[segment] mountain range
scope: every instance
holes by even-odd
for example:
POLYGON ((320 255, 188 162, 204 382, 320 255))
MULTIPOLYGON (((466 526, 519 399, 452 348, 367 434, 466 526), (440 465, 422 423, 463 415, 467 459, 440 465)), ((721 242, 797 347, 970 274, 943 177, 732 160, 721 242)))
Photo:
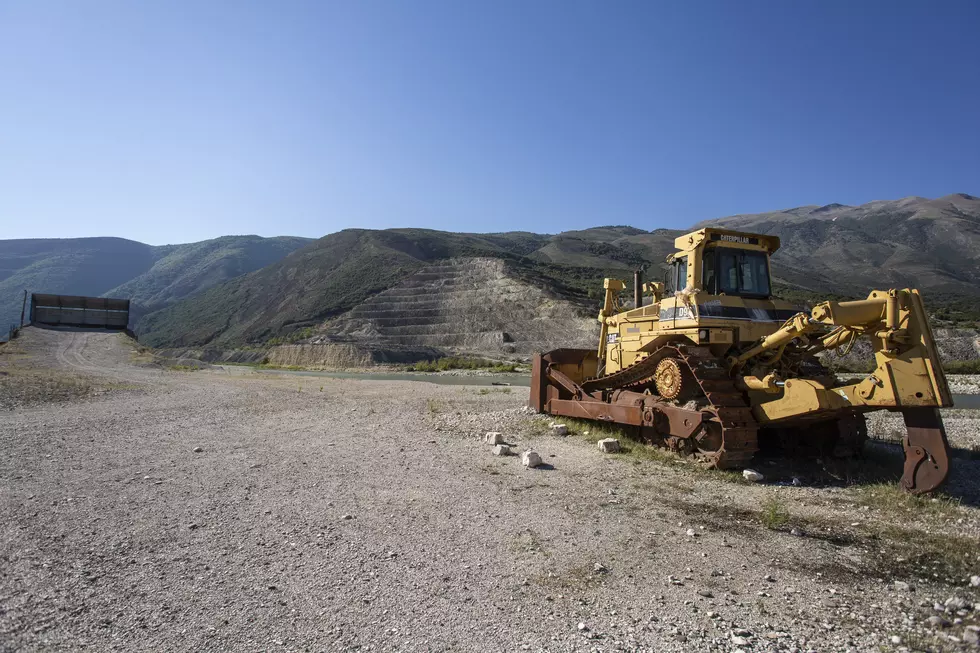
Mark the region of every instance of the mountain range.
MULTIPOLYGON (((0 318, 9 324, 18 320, 22 290, 133 298, 137 331, 147 344, 172 347, 191 346, 233 347, 306 338, 314 334, 331 337, 331 323, 343 321, 345 334, 352 332, 347 314, 381 293, 393 294, 407 312, 429 292, 420 281, 407 285, 415 290, 396 291, 410 277, 425 280, 426 270, 450 260, 497 259, 504 263, 492 273, 495 285, 505 276, 512 291, 515 283, 546 290, 549 296, 592 315, 597 310, 603 276, 626 277, 634 267, 647 267, 649 277, 659 277, 659 267, 683 230, 606 226, 551 235, 520 232, 473 234, 416 229, 347 229, 316 240, 288 237, 230 236, 191 244, 156 247, 117 238, 0 241, 0 318)), ((773 258, 774 287, 779 294, 802 302, 823 298, 864 297, 870 288, 916 287, 924 292, 928 306, 943 317, 976 321, 980 296, 980 199, 963 193, 933 199, 915 197, 850 206, 834 204, 723 218, 699 223, 780 236, 783 245, 773 258)), ((466 278, 449 272, 444 282, 460 288, 466 278)))

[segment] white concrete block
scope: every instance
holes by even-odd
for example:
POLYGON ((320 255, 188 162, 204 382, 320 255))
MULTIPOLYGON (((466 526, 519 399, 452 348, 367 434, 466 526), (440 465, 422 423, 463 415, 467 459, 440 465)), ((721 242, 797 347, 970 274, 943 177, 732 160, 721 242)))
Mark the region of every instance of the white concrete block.
POLYGON ((598 448, 605 453, 616 453, 620 451, 620 444, 618 439, 612 438, 606 438, 598 441, 598 448))
POLYGON ((504 439, 502 433, 498 432, 487 432, 485 436, 485 442, 492 445, 498 445, 504 443, 504 439))
POLYGON ((531 468, 539 466, 543 463, 541 456, 536 452, 532 450, 527 450, 522 455, 522 462, 525 467, 531 468))
POLYGON ((505 444, 497 444, 492 451, 495 456, 507 456, 511 455, 511 450, 509 446, 505 444))

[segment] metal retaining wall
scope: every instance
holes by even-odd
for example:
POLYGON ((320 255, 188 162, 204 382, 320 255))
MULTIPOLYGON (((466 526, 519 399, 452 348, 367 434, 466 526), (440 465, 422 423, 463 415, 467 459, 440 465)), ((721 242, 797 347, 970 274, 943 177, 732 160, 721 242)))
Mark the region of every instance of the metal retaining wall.
POLYGON ((42 294, 31 294, 30 317, 31 324, 42 326, 66 326, 123 330, 128 329, 130 300, 123 299, 42 294))

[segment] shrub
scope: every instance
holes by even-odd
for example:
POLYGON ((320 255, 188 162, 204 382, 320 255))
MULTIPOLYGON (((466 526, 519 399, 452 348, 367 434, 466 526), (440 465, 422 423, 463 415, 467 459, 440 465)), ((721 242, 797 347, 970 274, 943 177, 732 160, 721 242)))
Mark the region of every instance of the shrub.
POLYGON ((515 364, 501 363, 485 359, 458 357, 443 357, 436 360, 421 361, 407 367, 407 371, 424 372, 437 372, 458 369, 485 369, 494 372, 514 372, 518 369, 515 364))
POLYGON ((788 522, 790 515, 782 502, 776 497, 770 497, 762 506, 760 513, 760 520, 765 527, 772 530, 777 530, 788 522))
POLYGON ((945 372, 953 374, 980 374, 980 359, 975 359, 973 360, 945 361, 943 365, 945 372))

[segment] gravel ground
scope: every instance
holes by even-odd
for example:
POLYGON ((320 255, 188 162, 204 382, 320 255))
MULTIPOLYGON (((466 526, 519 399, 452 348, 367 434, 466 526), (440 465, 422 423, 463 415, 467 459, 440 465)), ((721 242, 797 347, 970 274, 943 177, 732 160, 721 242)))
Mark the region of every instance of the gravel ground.
POLYGON ((958 394, 980 394, 980 375, 960 374, 955 375, 947 375, 948 384, 950 388, 951 392, 958 394))
MULTIPOLYGON (((0 649, 5 650, 142 650, 721 651, 974 650, 980 613, 980 587, 971 587, 970 576, 980 574, 980 504, 967 481, 980 476, 976 460, 957 460, 951 498, 908 499, 884 483, 832 481, 838 470, 814 464, 801 470, 802 487, 786 482, 779 460, 758 466, 772 482, 758 485, 637 450, 614 456, 601 454, 587 436, 551 437, 542 418, 526 414, 527 388, 502 388, 174 371, 147 366, 121 335, 27 331, 2 358, 9 377, 29 357, 31 369, 81 380, 101 391, 46 397, 22 392, 0 414, 0 508, 0 649), (481 436, 488 430, 501 431, 518 452, 531 446, 543 456, 545 467, 525 470, 517 456, 495 457, 481 436)), ((869 461, 899 464, 888 450, 869 461)))

